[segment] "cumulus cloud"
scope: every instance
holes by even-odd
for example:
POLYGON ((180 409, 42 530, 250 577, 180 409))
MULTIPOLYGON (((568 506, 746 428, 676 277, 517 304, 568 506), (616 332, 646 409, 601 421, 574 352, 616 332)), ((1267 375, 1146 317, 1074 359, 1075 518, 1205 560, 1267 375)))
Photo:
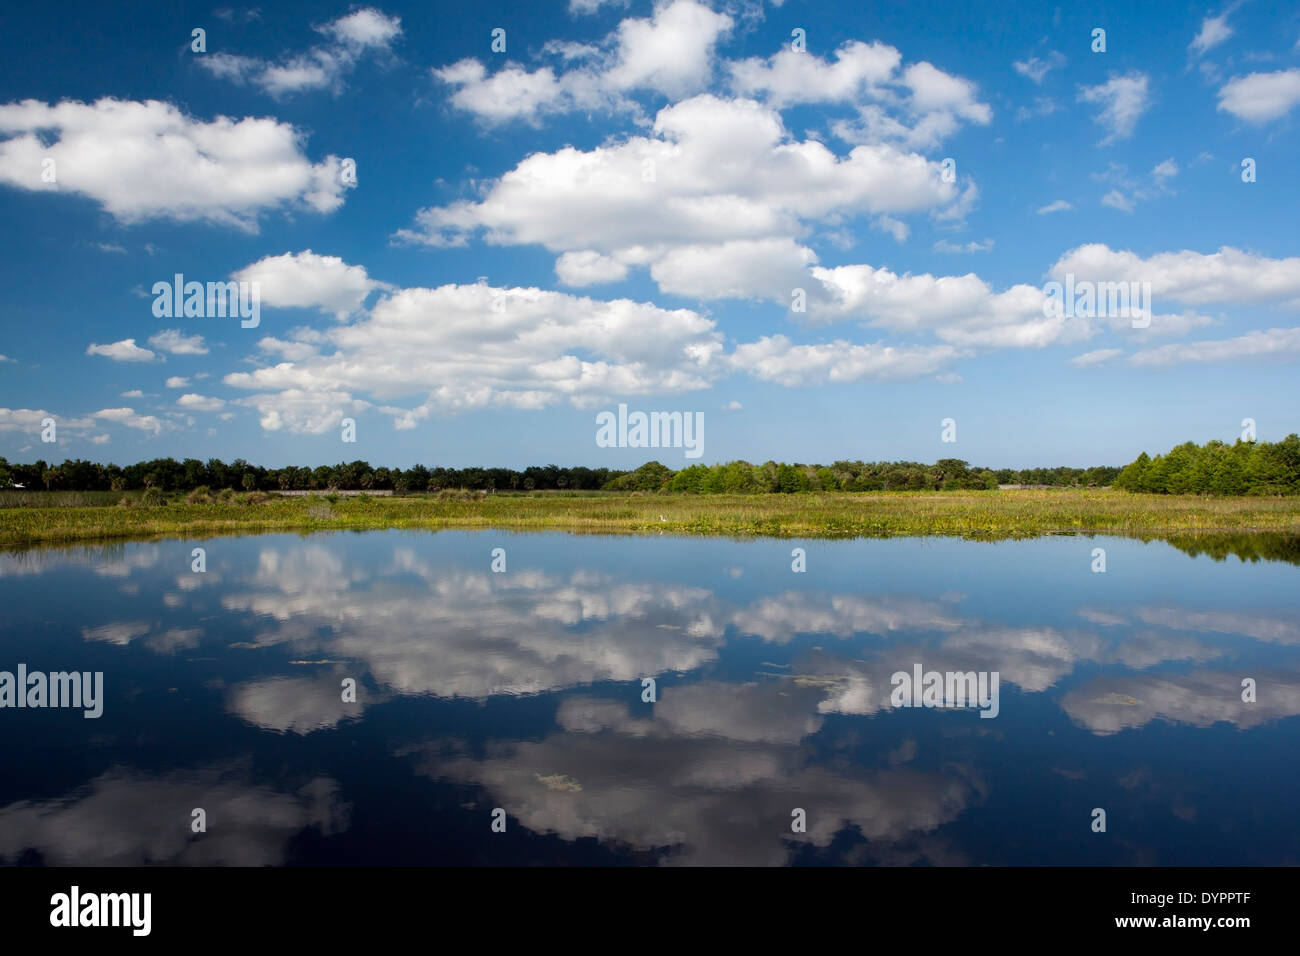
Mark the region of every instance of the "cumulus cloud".
MULTIPOLYGON (((832 382, 900 380, 950 373, 951 363, 983 350, 1068 345, 1087 340, 1106 328, 1138 340, 1188 333, 1213 321, 1192 311, 1155 313, 1150 328, 1136 331, 1120 320, 1044 315, 1044 290, 1023 283, 999 291, 977 275, 902 274, 864 264, 823 267, 813 252, 791 239, 763 238, 664 247, 649 260, 651 276, 665 292, 702 299, 749 298, 791 305, 791 290, 805 290, 807 310, 799 317, 812 326, 851 321, 878 332, 875 340, 798 342, 780 334, 735 344, 729 352, 714 321, 690 309, 669 310, 624 299, 608 301, 537 289, 466 285, 398 289, 382 285, 341 260, 286 253, 236 274, 249 278, 263 266, 272 301, 340 310, 346 320, 326 329, 305 328, 261 340, 250 370, 233 371, 223 381, 247 394, 235 403, 258 410, 263 429, 318 433, 335 427, 344 415, 376 410, 405 430, 434 415, 491 407, 538 409, 561 403, 590 408, 615 396, 704 389, 735 373, 787 386, 832 382), (932 337, 938 342, 881 342, 879 332, 932 337), (279 301, 272 275, 278 268, 289 299, 279 301), (362 301, 376 287, 384 293, 367 309, 362 301)), ((1069 251, 1051 269, 1057 278, 1152 282, 1154 296, 1194 305, 1237 300, 1300 302, 1300 271, 1291 260, 1269 260, 1226 248, 1215 254, 1165 253, 1145 259, 1095 243, 1069 251)), ((563 254, 557 271, 571 285, 617 278, 627 249, 611 244, 616 253, 563 254)), ((1135 353, 1136 364, 1159 364, 1199 352, 1194 345, 1135 353)), ((1119 350, 1097 349, 1071 361, 1084 366, 1116 358, 1119 350)), ((1243 356, 1269 347, 1247 343, 1243 356)))
POLYGON ((1209 363, 1233 361, 1293 361, 1300 357, 1300 328, 1274 328, 1265 330, 1256 330, 1234 338, 1172 344, 1136 352, 1129 360, 1134 365, 1155 367, 1191 363, 1209 363))
POLYGON ((203 355, 208 354, 208 349, 205 344, 202 336, 198 334, 187 336, 178 330, 171 329, 162 331, 152 336, 148 341, 151 346, 162 351, 178 355, 203 355))
POLYGON ((1066 58, 1057 51, 1052 50, 1043 58, 1031 56, 1022 61, 1013 61, 1013 67, 1016 72, 1029 79, 1036 85, 1041 85, 1049 72, 1064 65, 1066 58))
POLYGON ((844 44, 828 59, 786 48, 768 58, 753 57, 728 64, 732 88, 745 95, 761 96, 778 108, 799 103, 854 103, 866 99, 881 99, 894 94, 886 86, 895 79, 903 57, 896 48, 880 42, 851 41, 844 44))
MULTIPOLYGON (((581 66, 559 72, 548 66, 531 71, 511 61, 491 74, 484 63, 471 57, 431 71, 435 78, 453 89, 448 102, 490 124, 519 119, 534 123, 546 114, 579 110, 636 109, 624 95, 636 91, 653 91, 673 99, 705 89, 712 77, 715 44, 735 23, 728 14, 716 12, 693 0, 677 0, 658 4, 650 18, 627 18, 597 46, 585 50, 581 66)), ((547 45, 553 51, 561 48, 547 45)))
POLYGON ((652 18, 623 20, 617 28, 617 57, 602 79, 617 89, 649 88, 672 98, 678 98, 704 88, 711 78, 713 49, 720 36, 730 30, 734 22, 728 14, 712 11, 705 5, 688 0, 675 0, 657 6, 652 18))
POLYGON ((70 100, 50 105, 33 99, 0 107, 0 182, 21 189, 68 192, 90 197, 122 223, 152 219, 212 222, 256 233, 259 214, 271 209, 296 206, 327 214, 342 205, 345 187, 334 155, 313 165, 302 152, 302 135, 291 126, 269 118, 217 119, 207 122, 189 117, 174 105, 154 100, 138 102, 104 98, 90 104, 70 100), (56 162, 57 183, 43 183, 37 172, 45 158, 56 162))
POLYGON ((403 289, 381 298, 363 319, 320 332, 305 331, 287 340, 264 339, 263 354, 290 353, 294 358, 225 377, 227 385, 259 393, 242 401, 260 409, 264 429, 320 432, 336 425, 343 407, 368 407, 366 402, 419 397, 417 408, 385 408, 400 428, 411 427, 431 413, 486 407, 541 408, 564 400, 582 404, 613 394, 642 394, 659 390, 679 391, 706 387, 720 373, 721 338, 712 321, 688 310, 667 310, 623 299, 607 302, 530 288, 497 289, 484 284, 403 289), (359 406, 356 392, 368 396, 359 406))
POLYGON ((266 257, 232 274, 235 281, 260 283, 261 303, 274 307, 316 308, 343 318, 359 309, 373 290, 391 288, 386 284, 369 278, 364 267, 346 264, 340 257, 318 255, 309 250, 266 257))
POLYGON ((976 87, 972 82, 945 72, 925 61, 906 67, 898 81, 907 93, 890 105, 871 104, 861 107, 857 121, 840 121, 831 125, 835 134, 849 143, 896 143, 908 149, 933 149, 957 131, 963 122, 988 126, 992 117, 991 107, 978 100, 976 87))
POLYGON ((1107 363, 1125 354, 1122 349, 1108 348, 1090 351, 1074 357, 1069 360, 1069 364, 1078 367, 1091 367, 1107 363))
POLYGON ((566 252, 556 260, 555 270, 557 277, 563 284, 574 287, 622 281, 628 273, 628 265, 612 257, 602 255, 598 252, 591 250, 566 252))
POLYGON ((1227 23, 1228 11, 1215 17, 1204 17, 1200 29, 1189 45, 1189 51, 1194 55, 1199 56, 1224 42, 1232 36, 1234 31, 1227 23))
POLYGON ((1099 145, 1106 145, 1131 136, 1139 119, 1150 107, 1149 79, 1146 74, 1134 71, 1127 74, 1113 76, 1105 83, 1089 87, 1081 87, 1078 94, 1079 101, 1099 107, 1094 117, 1096 122, 1107 130, 1107 135, 1099 145))
POLYGON ((387 55, 401 33, 400 18, 388 16, 373 8, 362 8, 314 29, 328 38, 328 42, 311 48, 303 53, 286 55, 276 62, 225 52, 212 52, 196 58, 198 64, 216 77, 239 84, 251 84, 276 97, 319 89, 341 91, 344 77, 352 71, 364 54, 387 55))
POLYGON ((1219 93, 1218 109, 1229 112, 1239 119, 1258 124, 1281 118, 1300 102, 1300 67, 1266 73, 1254 73, 1233 79, 1223 86, 1219 93))
POLYGON ((836 224, 855 215, 890 216, 956 207, 966 199, 955 184, 943 181, 941 165, 888 145, 861 145, 840 158, 818 141, 791 139, 776 111, 752 100, 727 100, 705 94, 662 109, 656 118, 653 136, 636 136, 587 152, 568 147, 555 153, 535 153, 486 187, 482 199, 421 210, 414 228, 398 232, 400 238, 437 245, 462 244, 479 232, 492 244, 538 244, 558 253, 582 253, 556 265, 564 276, 586 280, 595 265, 606 275, 616 274, 611 259, 624 265, 654 265, 676 248, 715 245, 736 241, 790 240, 817 224, 836 224))
POLYGON ((1082 317, 1046 318, 1043 289, 1021 283, 999 293, 973 272, 962 276, 900 275, 887 269, 860 264, 830 268, 812 267, 811 274, 820 282, 828 304, 808 310, 811 321, 858 319, 869 325, 897 332, 917 333, 929 331, 948 343, 960 346, 1033 347, 1085 339, 1095 332, 1092 322, 1082 317))
POLYGON ((218 411, 224 408, 226 403, 221 399, 201 395, 194 393, 185 393, 177 401, 177 405, 188 410, 209 412, 218 411))
POLYGON ((60 429, 65 431, 84 432, 95 424, 93 418, 88 417, 76 418, 64 418, 43 409, 13 409, 0 407, 0 432, 19 432, 38 436, 43 428, 43 422, 47 419, 54 419, 60 429))
POLYGON ((1205 254, 1189 250, 1160 253, 1144 258, 1130 251, 1113 250, 1105 244, 1092 243, 1068 251, 1050 268, 1051 275, 1061 281, 1071 272, 1077 280, 1151 282, 1152 297, 1173 299, 1191 305, 1250 303, 1271 303, 1291 308, 1300 308, 1300 257, 1274 259, 1226 246, 1214 253, 1205 254))
POLYGON ((933 244, 933 251, 948 253, 964 253, 987 252, 992 250, 995 244, 993 239, 978 240, 972 240, 965 243, 955 243, 945 239, 940 239, 933 244))
POLYGON ((770 57, 717 62, 715 47, 736 23, 728 13, 714 11, 696 0, 659 2, 650 18, 628 18, 596 45, 547 43, 542 53, 561 56, 563 63, 529 69, 510 60, 492 72, 485 61, 469 58, 432 70, 434 77, 451 88, 449 103, 489 124, 517 120, 535 124, 548 114, 580 110, 641 112, 635 94, 656 93, 677 101, 706 90, 717 71, 731 91, 778 108, 804 103, 840 103, 858 108, 858 118, 834 124, 835 134, 852 143, 894 143, 913 148, 933 147, 965 123, 988 125, 992 108, 979 100, 975 84, 924 61, 903 67, 900 51, 882 42, 848 41, 827 58, 786 48, 770 57))
MULTIPOLYGON (((283 337, 262 338, 251 370, 229 373, 223 382, 249 394, 236 402, 258 410, 264 429, 319 433, 334 427, 344 415, 376 410, 391 417, 397 429, 412 428, 429 416, 490 407, 536 409, 564 403, 587 408, 616 396, 703 389, 736 372, 785 385, 914 378, 942 372, 952 362, 981 348, 1034 348, 1081 341, 1100 328, 1088 318, 1045 317, 1043 290, 1023 284, 999 292, 977 276, 902 275, 864 264, 823 268, 811 250, 785 238, 668 248, 651 266, 651 275, 664 291, 705 299, 734 297, 772 300, 790 306, 792 288, 807 292, 806 320, 813 325, 849 321, 890 332, 938 337, 940 344, 835 341, 799 344, 780 334, 737 345, 728 353, 715 322, 693 310, 662 308, 625 299, 602 300, 533 288, 497 288, 486 283, 386 290, 372 306, 330 329, 300 328, 283 337)), ((561 274, 572 283, 591 281, 608 264, 596 257, 562 257, 561 274)), ((346 305, 375 283, 362 273, 346 305)), ((335 302, 329 295, 303 293, 298 304, 335 302)), ((336 261, 329 273, 345 275, 351 267, 336 261)))
POLYGON ((992 119, 991 107, 979 100, 975 84, 922 61, 901 69, 902 55, 896 48, 880 42, 849 41, 833 52, 833 60, 786 48, 768 58, 749 58, 728 64, 732 89, 742 95, 761 98, 776 108, 812 103, 852 105, 859 111, 856 119, 838 121, 831 126, 836 135, 850 143, 897 143, 910 148, 929 148, 955 132, 963 122, 986 126, 992 119))
POLYGON ((733 240, 713 245, 689 245, 671 249, 651 266, 651 275, 662 292, 705 300, 722 298, 763 299, 789 303, 793 288, 811 285, 814 281, 808 269, 818 260, 811 250, 785 238, 733 240))
POLYGON ((65 416, 42 409, 20 409, 0 408, 0 432, 18 432, 36 436, 41 434, 46 419, 53 419, 57 426, 60 443, 68 436, 88 439, 97 444, 104 444, 109 438, 105 435, 89 435, 91 431, 104 427, 101 422, 110 421, 128 428, 159 434, 165 425, 161 420, 153 416, 136 414, 132 408, 103 409, 84 416, 65 416))
POLYGON ((152 433, 156 435, 160 433, 163 427, 162 423, 157 417, 150 415, 139 415, 131 407, 104 409, 92 413, 93 418, 112 421, 127 427, 152 433))
POLYGON ((97 355, 109 358, 115 361, 140 362, 152 361, 156 356, 153 351, 137 346, 134 338, 128 338, 109 344, 91 344, 86 351, 86 355, 97 355))
POLYGON ((823 344, 796 345, 783 335, 764 336, 757 342, 738 345, 729 360, 733 367, 744 370, 761 380, 788 386, 810 385, 831 382, 882 381, 911 379, 937 372, 963 353, 952 346, 890 346, 879 343, 859 345, 840 340, 823 344))
POLYGON ((572 15, 585 15, 597 13, 604 6, 616 6, 623 7, 627 6, 629 0, 569 0, 568 9, 572 15))

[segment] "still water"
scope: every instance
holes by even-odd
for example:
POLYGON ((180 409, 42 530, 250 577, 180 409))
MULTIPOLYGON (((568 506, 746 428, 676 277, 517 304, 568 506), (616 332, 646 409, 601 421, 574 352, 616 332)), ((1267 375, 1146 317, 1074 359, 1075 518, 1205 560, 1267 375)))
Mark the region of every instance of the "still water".
POLYGON ((1065 536, 999 544, 930 538, 818 542, 482 533, 369 532, 179 540, 0 555, 0 672, 102 672, 101 717, 76 708, 0 708, 0 863, 226 865, 344 864, 977 865, 1037 864, 1236 865, 1299 863, 1300 566, 1284 560, 1216 560, 1159 542, 1065 536), (900 706, 894 674, 997 674, 995 707, 900 706), (794 547, 806 550, 806 571, 792 571, 794 547), (1105 549, 1105 573, 1095 573, 1094 548, 1105 549))

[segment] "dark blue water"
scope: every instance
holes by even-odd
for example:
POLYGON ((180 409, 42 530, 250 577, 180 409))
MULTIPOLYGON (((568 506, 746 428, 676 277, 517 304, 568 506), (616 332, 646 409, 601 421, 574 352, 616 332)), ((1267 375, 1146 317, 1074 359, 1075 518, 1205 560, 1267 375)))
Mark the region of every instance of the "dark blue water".
POLYGON ((40 864, 1079 864, 1243 865, 1299 863, 1300 567, 1280 561, 1211 560, 1159 542, 1070 536, 991 544, 936 538, 823 542, 461 533, 388 532, 258 536, 0 555, 0 670, 103 672, 103 716, 88 720, 78 708, 0 708, 0 862, 40 864), (996 717, 969 706, 895 707, 891 675, 927 671, 1000 675, 996 717), (806 549, 807 572, 791 571, 793 547, 806 549), (206 548, 206 572, 192 571, 192 548, 206 548), (1106 549, 1106 573, 1094 573, 1092 550, 1106 549), (505 548, 506 571, 492 572, 493 548, 505 548), (1255 700, 1243 700, 1243 680, 1254 681, 1255 700))

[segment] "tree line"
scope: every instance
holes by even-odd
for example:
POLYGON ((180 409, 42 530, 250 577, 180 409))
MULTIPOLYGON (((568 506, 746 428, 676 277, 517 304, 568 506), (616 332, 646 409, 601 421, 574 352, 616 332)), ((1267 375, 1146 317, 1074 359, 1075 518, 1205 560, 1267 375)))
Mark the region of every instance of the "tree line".
POLYGON ((1300 437, 1294 432, 1278 443, 1237 440, 1232 446, 1217 440, 1201 446, 1191 441, 1177 446, 1164 455, 1149 456, 1144 452, 1134 461, 1123 468, 1115 480, 1115 486, 1128 491, 1173 494, 1253 495, 1283 495, 1300 494, 1300 437))
POLYGON ((12 463, 0 456, 0 487, 76 491, 122 491, 155 488, 164 491, 189 491, 200 488, 269 491, 383 490, 404 493, 459 489, 483 491, 615 491, 758 494, 775 493, 990 489, 1009 484, 1054 487, 1115 487, 1129 491, 1172 494, 1257 495, 1300 494, 1300 437, 1293 433, 1280 442, 1187 442, 1153 458, 1144 452, 1125 467, 990 469, 947 458, 934 463, 837 461, 831 465, 735 461, 711 465, 695 464, 677 471, 655 460, 632 470, 544 465, 521 469, 476 467, 458 468, 415 466, 409 469, 376 467, 362 460, 329 465, 267 468, 244 461, 159 458, 123 466, 70 458, 61 463, 12 463))
POLYGON ((634 470, 546 465, 521 469, 470 467, 461 469, 418 465, 408 469, 376 467, 362 460, 331 465, 264 468, 238 458, 234 461, 161 458, 123 466, 73 459, 57 464, 38 460, 29 464, 11 463, 0 457, 0 488, 93 491, 232 489, 249 491, 370 490, 403 493, 460 489, 486 491, 624 491, 698 493, 793 493, 823 491, 886 491, 996 488, 998 484, 1093 487, 1113 484, 1120 470, 1114 467, 987 470, 957 459, 944 459, 935 463, 838 461, 830 465, 736 461, 711 465, 695 465, 676 471, 654 460, 634 470))

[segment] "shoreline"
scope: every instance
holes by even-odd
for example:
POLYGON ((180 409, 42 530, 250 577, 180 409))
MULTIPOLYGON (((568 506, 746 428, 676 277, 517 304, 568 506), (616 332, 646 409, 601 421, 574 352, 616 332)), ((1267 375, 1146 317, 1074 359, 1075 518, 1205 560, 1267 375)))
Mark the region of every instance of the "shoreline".
POLYGON ((834 493, 783 495, 673 495, 606 493, 596 495, 386 496, 237 496, 231 501, 188 504, 181 498, 164 505, 19 507, 0 508, 0 549, 169 537, 190 538, 276 532, 305 533, 334 530, 455 530, 560 531, 576 533, 795 538, 942 536, 993 540, 1035 537, 1056 534, 1168 536, 1271 533, 1300 536, 1300 497, 1251 498, 1151 495, 1099 489, 1054 489, 1050 490, 834 493))

